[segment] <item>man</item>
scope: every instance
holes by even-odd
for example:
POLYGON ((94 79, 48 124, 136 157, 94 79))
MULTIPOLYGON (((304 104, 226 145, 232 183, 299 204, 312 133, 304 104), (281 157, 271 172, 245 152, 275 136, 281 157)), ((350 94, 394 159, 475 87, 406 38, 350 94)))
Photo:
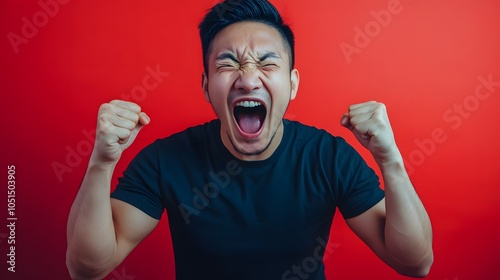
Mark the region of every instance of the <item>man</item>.
POLYGON ((299 73, 294 67, 294 40, 292 31, 285 25, 276 9, 265 0, 243 1, 236 3, 220 3, 207 13, 200 26, 205 71, 202 77, 204 95, 215 111, 218 119, 157 141, 145 148, 130 164, 110 198, 110 182, 114 168, 122 153, 134 140, 139 130, 151 121, 136 103, 113 101, 100 107, 95 144, 83 182, 71 210, 68 225, 67 267, 73 279, 99 279, 108 274, 155 228, 163 211, 167 210, 173 242, 177 279, 325 279, 322 258, 325 250, 321 243, 328 239, 331 224, 336 207, 341 211, 348 225, 381 259, 401 274, 416 277, 426 276, 433 261, 431 225, 427 214, 411 183, 403 165, 402 157, 396 145, 384 105, 373 101, 351 106, 340 120, 372 154, 381 170, 386 192, 380 190, 377 176, 344 140, 321 130, 283 119, 288 103, 295 98, 299 84, 299 73), (318 262, 307 267, 300 266, 312 257, 318 262))

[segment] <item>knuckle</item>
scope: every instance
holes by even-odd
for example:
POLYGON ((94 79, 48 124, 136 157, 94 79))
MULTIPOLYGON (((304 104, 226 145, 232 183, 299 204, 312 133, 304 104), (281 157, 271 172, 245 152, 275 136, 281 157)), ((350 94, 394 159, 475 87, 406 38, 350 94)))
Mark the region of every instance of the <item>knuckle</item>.
POLYGON ((137 124, 138 120, 139 122, 139 114, 133 113, 135 114, 131 114, 129 118, 130 120, 130 121, 134 122, 134 125, 137 124))
POLYGON ((356 115, 352 115, 350 119, 351 123, 354 124, 358 124, 362 121, 363 117, 364 116, 356 115))
POLYGON ((135 104, 134 104, 131 109, 131 111, 133 111, 135 113, 139 113, 143 110, 142 109, 139 105, 135 104))
POLYGON ((98 131, 102 133, 107 134, 111 132, 113 126, 112 125, 110 122, 104 119, 99 121, 100 124, 98 128, 98 131))
POLYGON ((112 116, 111 114, 107 112, 104 112, 98 115, 98 123, 101 124, 106 124, 104 123, 110 122, 110 120, 112 116))
POLYGON ((100 114, 98 117, 98 124, 101 126, 105 126, 105 125, 108 121, 108 119, 106 115, 104 114, 100 114))
POLYGON ((118 128, 117 127, 116 132, 120 137, 120 138, 127 137, 130 135, 131 131, 131 130, 124 128, 118 128))
POLYGON ((107 112, 111 110, 112 110, 113 106, 111 103, 105 103, 101 104, 101 105, 99 109, 99 112, 107 112))
POLYGON ((135 128, 136 124, 136 122, 130 120, 126 120, 125 126, 130 130, 133 130, 135 128))
POLYGON ((135 112, 140 112, 141 108, 138 104, 131 102, 123 101, 122 106, 124 108, 130 111, 135 112))
POLYGON ((139 105, 133 102, 126 101, 122 100, 115 100, 117 99, 110 101, 109 104, 111 104, 117 107, 118 107, 131 111, 136 112, 140 112, 141 108, 139 105))

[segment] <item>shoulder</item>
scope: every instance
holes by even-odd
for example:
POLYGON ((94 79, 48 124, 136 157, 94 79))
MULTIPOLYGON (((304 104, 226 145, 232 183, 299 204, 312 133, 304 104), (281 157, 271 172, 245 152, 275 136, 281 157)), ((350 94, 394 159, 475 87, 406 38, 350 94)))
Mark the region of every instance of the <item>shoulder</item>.
POLYGON ((210 142, 208 138, 219 126, 217 119, 209 122, 191 127, 164 138, 158 139, 146 146, 138 153, 134 159, 136 161, 146 160, 151 161, 157 161, 159 157, 165 159, 165 155, 169 155, 169 158, 178 158, 178 156, 186 155, 190 153, 199 153, 206 148, 206 145, 210 142))
POLYGON ((294 141, 317 144, 326 145, 331 149, 343 148, 345 145, 350 146, 342 137, 334 135, 324 129, 317 128, 317 127, 304 124, 297 121, 284 120, 285 130, 288 129, 290 133, 288 134, 294 141))
POLYGON ((289 146, 294 153, 298 153, 303 155, 307 155, 313 160, 319 162, 327 162, 342 166, 349 165, 358 165, 362 160, 361 155, 343 138, 332 134, 324 129, 320 129, 313 126, 306 125, 296 121, 285 121, 285 130, 288 128, 289 146))
POLYGON ((198 148, 202 146, 208 142, 208 137, 219 130, 220 124, 218 120, 214 120, 202 124, 190 127, 180 132, 175 133, 167 137, 160 139, 156 140, 152 145, 156 146, 156 148, 161 150, 166 149, 172 150, 181 149, 185 152, 184 148, 185 149, 194 149, 198 148))

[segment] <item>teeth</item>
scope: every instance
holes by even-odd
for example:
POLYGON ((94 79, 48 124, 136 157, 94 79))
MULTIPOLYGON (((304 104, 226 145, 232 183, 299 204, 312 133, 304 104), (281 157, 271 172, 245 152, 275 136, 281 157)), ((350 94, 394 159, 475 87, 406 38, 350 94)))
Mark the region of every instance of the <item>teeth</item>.
POLYGON ((236 106, 249 107, 254 107, 261 106, 261 103, 260 102, 252 101, 241 101, 236 104, 236 106))

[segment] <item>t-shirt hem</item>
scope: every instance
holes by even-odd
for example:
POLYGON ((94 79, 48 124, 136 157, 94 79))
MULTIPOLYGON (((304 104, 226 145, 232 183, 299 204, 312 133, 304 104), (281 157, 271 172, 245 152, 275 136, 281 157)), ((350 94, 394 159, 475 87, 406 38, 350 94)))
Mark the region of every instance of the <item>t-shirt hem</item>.
POLYGON ((344 218, 344 219, 348 219, 353 218, 360 215, 368 210, 374 206, 382 200, 385 196, 385 192, 381 189, 379 193, 378 191, 377 194, 359 205, 352 211, 344 212, 341 211, 344 218))
POLYGON ((159 221, 163 212, 159 212, 153 208, 148 206, 148 203, 141 203, 137 201, 137 197, 128 195, 124 193, 123 196, 118 189, 111 193, 110 197, 122 201, 131 205, 143 212, 149 216, 159 221))

